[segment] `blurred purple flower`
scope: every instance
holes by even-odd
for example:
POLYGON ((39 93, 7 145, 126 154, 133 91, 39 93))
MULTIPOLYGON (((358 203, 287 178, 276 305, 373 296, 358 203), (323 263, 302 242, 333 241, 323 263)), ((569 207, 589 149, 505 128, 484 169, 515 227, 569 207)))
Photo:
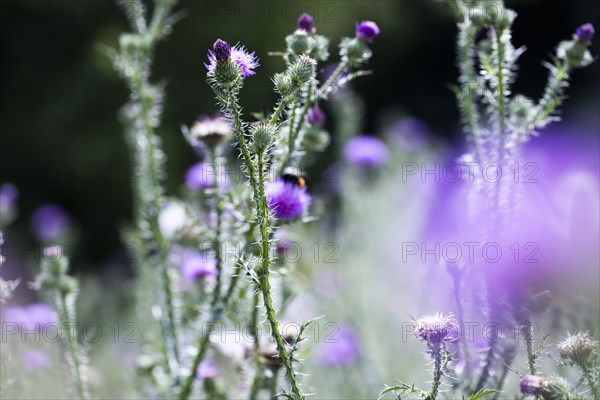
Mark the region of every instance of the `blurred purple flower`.
POLYGON ((197 370, 197 376, 199 380, 208 379, 216 379, 219 375, 219 369, 217 364, 213 359, 209 359, 200 363, 197 370))
POLYGON ((344 150, 344 156, 349 163, 357 166, 377 168, 381 166, 387 162, 388 156, 388 151, 386 145, 379 139, 375 137, 363 135, 352 138, 346 144, 344 150))
POLYGON ((580 26, 576 29, 575 36, 576 40, 583 43, 589 43, 592 41, 595 34, 595 30, 592 24, 591 23, 587 23, 580 26))
POLYGON ((247 77, 255 74, 254 69, 258 67, 259 64, 254 52, 247 52, 243 46, 237 45, 231 48, 227 43, 219 39, 208 53, 209 63, 204 65, 210 74, 214 74, 217 67, 217 63, 230 59, 231 61, 239 66, 243 77, 247 77), (228 53, 225 45, 229 46, 230 49, 228 53), (228 54, 230 55, 231 56, 223 60, 228 54))
POLYGON ((32 371, 38 369, 47 369, 51 366, 51 362, 49 357, 43 352, 39 350, 31 349, 23 352, 21 356, 21 361, 25 367, 28 371, 32 371))
POLYGON ((350 364, 356 361, 359 355, 359 347, 358 338, 355 331, 348 326, 344 326, 342 325, 334 336, 319 344, 316 357, 319 364, 326 366, 341 366, 350 364))
POLYGON ((324 113, 319 106, 315 105, 309 109, 306 115, 306 122, 310 125, 320 128, 324 127, 326 117, 324 113))
POLYGON ((4 211, 12 207, 17 200, 19 195, 19 191, 14 184, 6 182, 0 186, 0 211, 4 211))
POLYGON ((216 261, 214 256, 189 248, 175 247, 171 252, 174 262, 180 266, 182 276, 188 281, 194 281, 199 278, 216 275, 216 261))
POLYGON ((305 186, 301 186, 294 183, 286 181, 281 178, 272 182, 268 182, 265 186, 265 194, 267 198, 268 205, 274 216, 281 219, 290 220, 298 217, 305 213, 310 205, 312 200, 310 195, 307 191, 305 186))
POLYGON ((31 218, 31 228, 34 235, 41 240, 49 240, 57 238, 65 234, 69 228, 70 222, 70 218, 67 212, 60 206, 53 204, 46 204, 35 210, 31 218))
POLYGON ((372 21, 364 21, 356 25, 356 36, 365 40, 368 42, 372 42, 375 37, 379 35, 380 30, 376 23, 372 21))
POLYGON ((220 172, 220 168, 210 163, 204 162, 200 162, 189 168, 185 177, 186 185, 193 190, 202 190, 212 188, 215 175, 221 188, 227 188, 229 185, 228 175, 220 172))
POLYGON ((19 328, 29 331, 42 331, 49 325, 57 323, 57 319, 56 312, 48 305, 44 303, 36 303, 22 307, 10 307, 5 310, 4 317, 4 323, 17 324, 19 328))
POLYGON ((392 125, 391 130, 391 138, 394 144, 401 149, 406 151, 411 152, 421 149, 426 142, 431 137, 431 133, 427 124, 416 118, 407 117, 399 120, 392 125))

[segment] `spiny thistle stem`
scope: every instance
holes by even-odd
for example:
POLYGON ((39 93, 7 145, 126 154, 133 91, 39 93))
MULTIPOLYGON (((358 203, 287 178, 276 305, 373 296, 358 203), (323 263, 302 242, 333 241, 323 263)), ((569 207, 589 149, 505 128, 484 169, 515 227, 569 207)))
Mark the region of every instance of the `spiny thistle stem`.
POLYGON ((593 395, 594 399, 595 400, 600 400, 600 386, 598 386, 595 382, 594 378, 590 369, 588 365, 583 365, 581 368, 583 376, 587 382, 588 385, 593 395))
POLYGON ((270 125, 274 125, 278 122, 282 115, 284 110, 287 105, 287 101, 283 100, 285 99, 280 99, 280 100, 270 119, 269 118, 269 123, 270 125))
POLYGON ((286 373, 291 385, 291 389, 295 399, 301 400, 305 398, 301 391, 293 368, 292 361, 286 348, 285 342, 280 332, 271 294, 270 271, 270 265, 271 261, 269 247, 270 242, 269 225, 269 212, 267 200, 265 194, 265 175, 264 154, 258 154, 258 187, 259 191, 258 196, 260 200, 258 207, 259 214, 257 217, 260 222, 261 246, 261 265, 258 272, 258 287, 262 295, 268 321, 270 325, 273 337, 277 345, 277 350, 284 366, 286 373))
POLYGON ((537 375, 536 366, 536 355, 534 354, 533 345, 532 329, 532 325, 530 321, 526 321, 522 329, 526 346, 529 370, 531 375, 537 375))
POLYGON ((295 140, 294 135, 295 133, 294 126, 296 119, 296 114, 298 106, 298 100, 296 97, 291 104, 291 116, 289 122, 288 144, 287 163, 291 161, 294 149, 295 140))
POLYGON ((251 385, 250 400, 256 400, 264 377, 263 370, 258 354, 259 347, 260 345, 258 329, 258 310, 260 297, 260 293, 253 293, 253 300, 250 325, 252 338, 253 338, 253 346, 256 370, 253 381, 251 385))
MULTIPOLYGON (((85 400, 89 398, 87 386, 83 377, 82 364, 80 356, 81 352, 78 341, 76 327, 74 326, 67 326, 67 334, 69 362, 72 377, 73 377, 78 395, 80 399, 85 400)), ((76 321, 75 310, 75 300, 77 296, 77 289, 70 293, 57 290, 55 294, 55 304, 62 322, 66 327, 66 324, 72 324, 76 321)))
POLYGON ((478 163, 482 163, 483 153, 481 135, 481 129, 479 125, 479 119, 476 101, 477 94, 472 89, 477 81, 477 76, 474 63, 475 52, 474 52, 476 36, 479 30, 469 22, 467 15, 464 22, 458 25, 459 29, 458 52, 459 58, 460 74, 459 81, 462 86, 460 93, 459 104, 462 111, 466 126, 471 135, 474 147, 475 158, 478 163))
POLYGON ((340 62, 340 63, 331 75, 327 80, 322 86, 319 92, 319 98, 326 98, 331 90, 330 87, 338 78, 344 71, 348 67, 349 63, 346 59, 340 62))
MULTIPOLYGON (((223 261, 222 252, 222 240, 221 236, 222 216, 222 203, 219 178, 217 173, 213 173, 213 201, 214 223, 215 228, 213 246, 215 253, 216 280, 213 295, 212 308, 215 308, 220 299, 221 293, 222 277, 223 273, 222 268, 223 261)), ((210 152, 211 160, 214 169, 216 169, 218 160, 217 151, 214 147, 210 152)))
POLYGON ((533 116, 531 121, 532 129, 539 127, 543 127, 549 118, 560 104, 562 99, 563 90, 567 84, 569 76, 569 65, 567 60, 563 60, 555 62, 555 65, 551 67, 551 71, 546 88, 536 112, 533 116))
POLYGON ((432 388, 429 397, 430 400, 435 400, 439 392, 439 388, 441 384, 441 380, 443 375, 442 367, 445 350, 443 343, 438 343, 436 344, 431 344, 431 349, 433 353, 434 358, 433 379, 432 384, 432 388))

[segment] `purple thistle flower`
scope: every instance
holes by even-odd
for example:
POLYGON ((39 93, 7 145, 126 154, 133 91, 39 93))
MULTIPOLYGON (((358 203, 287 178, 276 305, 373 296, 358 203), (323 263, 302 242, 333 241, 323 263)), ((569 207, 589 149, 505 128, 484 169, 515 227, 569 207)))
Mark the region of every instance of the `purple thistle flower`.
POLYGON ((182 276, 188 281, 192 282, 200 278, 216 275, 216 259, 211 255, 187 248, 177 248, 172 251, 177 258, 181 269, 182 276))
POLYGON ((307 33, 313 33, 315 30, 315 26, 313 17, 307 13, 303 13, 299 18, 297 24, 297 29, 303 31, 307 33))
POLYGON ((25 351, 21 356, 21 361, 27 370, 30 371, 38 369, 47 369, 51 366, 51 362, 48 356, 43 352, 35 349, 31 349, 25 351))
POLYGON ((520 383, 520 389, 522 394, 524 395, 539 396, 544 392, 547 387, 548 383, 544 378, 538 376, 530 375, 526 375, 521 378, 520 383))
POLYGON ((186 185, 193 190, 202 190, 212 188, 214 179, 216 173, 219 187, 226 188, 229 184, 228 176, 220 172, 218 168, 210 163, 200 162, 189 168, 185 177, 186 185))
POLYGON ((54 239, 66 233, 70 224, 70 219, 66 211, 60 206, 53 204, 48 204, 38 208, 33 214, 31 220, 31 228, 34 235, 41 240, 47 240, 54 239))
POLYGON ((422 317, 415 321, 415 335, 425 342, 437 344, 440 343, 447 338, 450 334, 454 332, 457 325, 457 323, 452 314, 446 314, 437 313, 435 314, 422 317))
MULTIPOLYGON (((232 49, 230 46, 229 57, 223 61, 219 61, 226 55, 226 51, 222 45, 219 45, 220 54, 216 55, 216 49, 210 50, 208 54, 209 62, 205 66, 210 74, 214 74, 217 67, 218 62, 224 62, 229 60, 239 66, 243 77, 247 77, 255 74, 254 69, 259 66, 259 64, 254 52, 247 52, 243 46, 236 45, 232 49)), ((215 43, 215 47, 219 41, 219 40, 215 43)), ((226 44, 226 42, 220 41, 226 44)))
POLYGON ((340 327, 336 335, 332 338, 320 344, 317 353, 317 362, 322 365, 327 366, 339 366, 348 365, 356 361, 359 355, 359 347, 358 338, 354 330, 347 326, 340 326, 340 327))
POLYGON ((220 39, 216 39, 218 40, 213 44, 213 49, 212 51, 217 62, 226 62, 230 60, 232 51, 231 46, 226 42, 220 39))
POLYGON ((311 197, 304 186, 299 185, 293 182, 289 182, 279 177, 278 179, 265 185, 265 193, 268 205, 274 216, 281 219, 290 220, 298 217, 305 213, 311 202, 311 197))
POLYGON ((344 150, 344 156, 348 162, 354 165, 366 167, 379 167, 386 163, 388 156, 388 150, 384 143, 379 139, 375 137, 362 135, 351 139, 346 143, 344 150))
POLYGON ((4 211, 12 207, 17 200, 19 195, 19 192, 15 185, 9 183, 5 183, 0 186, 0 211, 4 211))
POLYGON ((315 105, 309 109, 306 115, 306 122, 310 125, 320 128, 324 127, 326 117, 324 113, 319 106, 315 105))
POLYGON ((595 33, 595 29, 591 23, 587 23, 578 27, 574 35, 576 40, 585 44, 590 43, 593 39, 595 33))
POLYGON ((380 34, 380 30, 376 23, 372 21, 364 21, 356 25, 356 36, 363 39, 368 42, 372 42, 375 37, 380 34))

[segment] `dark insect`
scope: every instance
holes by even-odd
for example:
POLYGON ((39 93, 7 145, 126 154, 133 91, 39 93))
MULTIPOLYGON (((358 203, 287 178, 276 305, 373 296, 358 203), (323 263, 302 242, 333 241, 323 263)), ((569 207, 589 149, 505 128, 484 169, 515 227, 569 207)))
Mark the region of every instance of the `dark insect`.
POLYGON ((304 187, 305 185, 305 179, 302 177, 294 174, 288 173, 286 173, 281 176, 282 180, 287 183, 291 183, 300 187, 304 187))

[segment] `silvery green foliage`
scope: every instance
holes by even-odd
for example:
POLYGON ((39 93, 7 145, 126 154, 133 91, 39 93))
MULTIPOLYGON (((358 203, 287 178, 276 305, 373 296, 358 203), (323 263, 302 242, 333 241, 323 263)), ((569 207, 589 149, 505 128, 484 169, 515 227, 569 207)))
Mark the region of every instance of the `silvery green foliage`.
POLYGON ((50 295, 60 323, 66 333, 62 339, 66 348, 65 352, 70 374, 75 386, 77 397, 84 400, 90 397, 88 386, 87 352, 79 342, 77 331, 76 302, 79 292, 79 284, 78 280, 68 275, 69 260, 57 244, 44 249, 44 257, 41 264, 41 270, 32 285, 35 289, 42 290, 50 295))
MULTIPOLYGON (((5 280, 0 277, 0 304, 3 304, 11 297, 12 293, 19 283, 19 280, 9 281, 5 280)), ((4 240, 2 231, 0 231, 0 268, 5 260, 4 256, 3 256, 1 251, 4 240)))

